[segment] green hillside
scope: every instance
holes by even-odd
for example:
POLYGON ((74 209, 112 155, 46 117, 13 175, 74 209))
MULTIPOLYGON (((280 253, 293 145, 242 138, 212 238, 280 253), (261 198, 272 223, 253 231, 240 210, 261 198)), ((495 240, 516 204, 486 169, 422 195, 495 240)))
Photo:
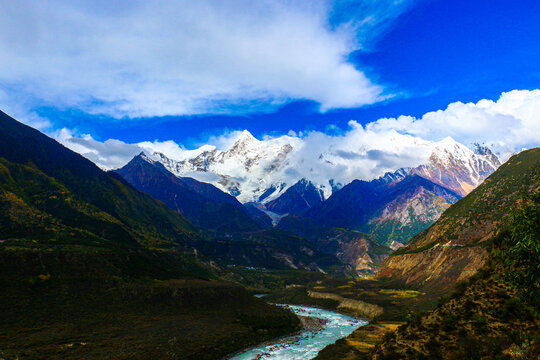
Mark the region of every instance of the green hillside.
POLYGON ((540 183, 537 178, 535 187, 520 200, 520 206, 512 212, 508 224, 504 224, 494 240, 487 263, 476 275, 459 284, 451 295, 441 298, 436 309, 424 315, 420 314, 412 318, 394 333, 386 337, 383 342, 376 347, 372 355, 372 359, 418 359, 423 358, 446 359, 537 359, 540 355, 540 306, 537 299, 540 294, 540 202, 540 183))
POLYGON ((92 243, 136 246, 153 247, 170 247, 175 244, 186 244, 197 239, 197 230, 183 217, 149 196, 134 189, 117 175, 103 172, 92 163, 81 156, 74 153, 36 130, 19 123, 1 112, 0 117, 0 192, 2 199, 0 230, 3 239, 23 237, 41 242, 48 242, 56 239, 64 243, 92 243))
POLYGON ((290 311, 270 305, 254 297, 238 285, 219 280, 224 270, 213 262, 196 255, 193 247, 202 242, 210 241, 181 215, 148 195, 133 188, 116 174, 103 172, 92 163, 39 132, 0 112, 0 270, 0 306, 3 314, 0 318, 0 359, 215 359, 242 348, 298 329, 299 321, 290 311))
POLYGON ((447 291, 457 282, 472 276, 487 261, 490 242, 500 226, 506 222, 509 211, 515 207, 519 201, 522 192, 538 186, 537 176, 540 171, 540 147, 519 153, 512 157, 472 192, 445 211, 438 221, 426 230, 417 235, 403 248, 395 252, 382 263, 378 276, 382 278, 391 278, 408 286, 423 287, 432 291, 447 291))

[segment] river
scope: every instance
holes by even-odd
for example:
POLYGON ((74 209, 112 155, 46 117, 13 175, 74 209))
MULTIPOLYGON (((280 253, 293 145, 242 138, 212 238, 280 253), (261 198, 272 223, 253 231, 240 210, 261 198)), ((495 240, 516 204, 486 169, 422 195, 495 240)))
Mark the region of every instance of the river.
POLYGON ((339 339, 347 336, 356 329, 368 323, 366 321, 360 320, 335 312, 321 309, 302 306, 290 305, 281 305, 289 308, 299 316, 316 318, 321 319, 325 322, 322 326, 314 329, 304 331, 298 335, 285 338, 273 343, 269 343, 253 348, 231 358, 229 360, 249 360, 253 359, 262 360, 306 360, 313 359, 323 348, 339 339))

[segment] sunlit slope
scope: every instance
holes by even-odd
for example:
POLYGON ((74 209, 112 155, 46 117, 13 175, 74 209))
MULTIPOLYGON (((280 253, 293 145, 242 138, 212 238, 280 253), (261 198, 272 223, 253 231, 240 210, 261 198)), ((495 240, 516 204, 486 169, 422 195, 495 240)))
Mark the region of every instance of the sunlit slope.
POLYGON ((413 238, 405 248, 399 250, 382 263, 378 277, 390 277, 409 285, 446 289, 455 283, 472 275, 485 263, 487 256, 486 246, 498 227, 505 222, 509 209, 515 207, 523 191, 539 185, 535 179, 540 170, 540 147, 519 153, 512 157, 470 194, 446 210, 438 221, 429 228, 413 238))

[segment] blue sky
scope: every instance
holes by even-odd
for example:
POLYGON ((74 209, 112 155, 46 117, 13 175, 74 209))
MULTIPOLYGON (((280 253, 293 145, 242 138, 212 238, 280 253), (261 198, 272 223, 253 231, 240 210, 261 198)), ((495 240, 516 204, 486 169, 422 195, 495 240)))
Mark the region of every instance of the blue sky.
MULTIPOLYGON (((0 37, 9 56, 0 64, 5 69, 17 62, 31 64, 11 76, 7 70, 0 74, 0 105, 14 116, 28 114, 30 124, 39 124, 50 133, 62 128, 71 129, 79 134, 89 134, 96 140, 118 139, 130 143, 148 140, 172 140, 189 148, 199 145, 209 138, 229 131, 246 128, 256 136, 313 130, 331 133, 346 131, 350 119, 363 125, 381 118, 409 115, 419 118, 427 112, 444 109, 452 102, 476 102, 482 99, 497 100, 504 91, 540 88, 540 2, 532 0, 514 1, 421 0, 416 2, 404 1, 322 2, 311 9, 292 1, 270 9, 269 20, 261 20, 269 11, 263 6, 248 10, 247 15, 236 20, 237 24, 220 23, 222 18, 236 12, 235 5, 228 6, 209 1, 211 20, 224 30, 233 45, 219 53, 203 51, 187 65, 199 71, 194 62, 208 63, 199 76, 178 78, 186 83, 195 82, 193 94, 188 86, 176 87, 167 82, 167 67, 173 63, 160 59, 182 55, 183 44, 176 42, 178 52, 149 54, 154 48, 125 49, 133 56, 149 57, 146 62, 122 66, 126 59, 96 41, 99 56, 89 60, 71 54, 90 50, 72 45, 76 41, 92 43, 91 26, 75 30, 72 37, 21 49, 12 43, 54 37, 55 32, 40 24, 25 38, 0 37), (270 56, 259 49, 267 44, 285 52, 269 60, 269 66, 250 63, 250 47, 262 52, 261 61, 270 56), (208 58, 246 52, 245 57, 238 61, 240 69, 208 58), (308 64, 314 78, 283 79, 308 64), (287 48, 288 35, 304 54, 312 52, 312 59, 287 48), (276 34, 276 28, 283 28, 283 23, 273 21, 272 13, 285 22, 287 32, 276 34), (169 105, 179 99, 195 99, 182 107, 169 105), (283 58, 297 56, 296 63, 282 67, 283 58), (45 47, 67 54, 64 58, 48 53, 45 47), (235 38, 249 46, 238 50, 235 38), (33 51, 49 61, 32 59, 33 51), (355 80, 334 80, 350 74, 355 80), (145 70, 149 66, 153 75, 145 78, 145 70), (205 93, 213 102, 205 107, 205 93), (313 47, 302 48, 304 42, 313 42, 313 47), (320 60, 321 53, 336 55, 320 60), (219 87, 219 92, 208 91, 210 86, 219 87), (255 33, 245 39, 243 31, 255 33), (126 79, 126 89, 117 85, 126 79), (247 79, 238 83, 232 77, 247 79), (101 75, 105 85, 97 84, 101 75), (61 73, 64 65, 68 76, 61 73), (115 66, 120 70, 110 75, 115 66), (133 91, 139 87, 146 92, 133 91), (166 70, 156 71, 161 65, 166 70), (148 94, 157 98, 148 100, 148 94)), ((33 12, 38 16, 54 14, 52 23, 58 23, 58 31, 71 20, 92 21, 92 16, 99 16, 105 31, 117 31, 120 35, 109 40, 113 44, 124 44, 121 28, 124 19, 145 15, 145 9, 119 2, 106 6, 69 6, 63 1, 53 1, 51 7, 29 3, 19 9, 8 9, 11 17, 24 17, 22 24, 34 22, 21 13, 33 12), (108 27, 107 16, 114 26, 108 27)), ((187 22, 206 23, 207 19, 196 18, 209 9, 188 9, 187 22)), ((209 34, 209 44, 224 41, 203 25, 201 41, 209 34)))

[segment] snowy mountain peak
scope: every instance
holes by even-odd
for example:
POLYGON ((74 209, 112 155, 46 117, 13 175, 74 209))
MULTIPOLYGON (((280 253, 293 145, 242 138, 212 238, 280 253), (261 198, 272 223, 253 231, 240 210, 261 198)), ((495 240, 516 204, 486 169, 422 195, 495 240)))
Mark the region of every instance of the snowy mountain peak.
POLYGON ((192 177, 200 181, 207 182, 234 196, 241 202, 251 202, 268 203, 281 196, 291 186, 299 182, 304 186, 311 184, 327 199, 334 192, 355 179, 359 179, 369 181, 386 173, 381 180, 387 182, 398 181, 410 173, 416 174, 455 191, 463 196, 467 194, 500 165, 498 160, 487 148, 476 152, 449 137, 438 142, 422 141, 410 136, 397 137, 388 143, 370 142, 363 144, 333 143, 324 143, 328 139, 322 138, 316 147, 313 142, 307 143, 299 137, 285 136, 258 140, 249 131, 243 130, 237 137, 232 145, 226 150, 219 150, 215 147, 206 145, 194 150, 187 150, 182 153, 182 159, 172 159, 162 154, 153 154, 151 158, 160 162, 175 175, 192 177), (380 166, 379 172, 372 166, 380 166), (406 167, 397 171, 398 167, 406 167))
POLYGON ((487 148, 482 151, 487 155, 478 154, 466 146, 456 141, 452 137, 448 137, 436 143, 429 158, 428 163, 412 169, 412 173, 417 174, 430 180, 437 184, 444 186, 454 191, 462 196, 466 195, 476 187, 500 165, 499 160, 487 148))
POLYGON ((474 143, 472 144, 474 153, 478 155, 491 155, 493 154, 490 148, 484 145, 482 145, 478 143, 474 143))
POLYGON ((438 147, 449 149, 457 147, 464 146, 464 145, 458 142, 450 136, 448 136, 436 143, 438 147))
POLYGON ((143 151, 133 158, 138 160, 147 162, 153 164, 159 161, 159 157, 155 155, 149 155, 147 154, 143 151))
POLYGON ((238 136, 233 144, 229 149, 229 150, 233 148, 242 144, 243 145, 251 144, 256 143, 260 143, 260 141, 253 136, 248 130, 243 130, 238 136))
POLYGON ((446 159, 450 156, 466 158, 473 154, 473 151, 466 146, 454 140, 452 137, 448 136, 442 140, 435 143, 435 146, 432 155, 438 156, 442 159, 446 159))

